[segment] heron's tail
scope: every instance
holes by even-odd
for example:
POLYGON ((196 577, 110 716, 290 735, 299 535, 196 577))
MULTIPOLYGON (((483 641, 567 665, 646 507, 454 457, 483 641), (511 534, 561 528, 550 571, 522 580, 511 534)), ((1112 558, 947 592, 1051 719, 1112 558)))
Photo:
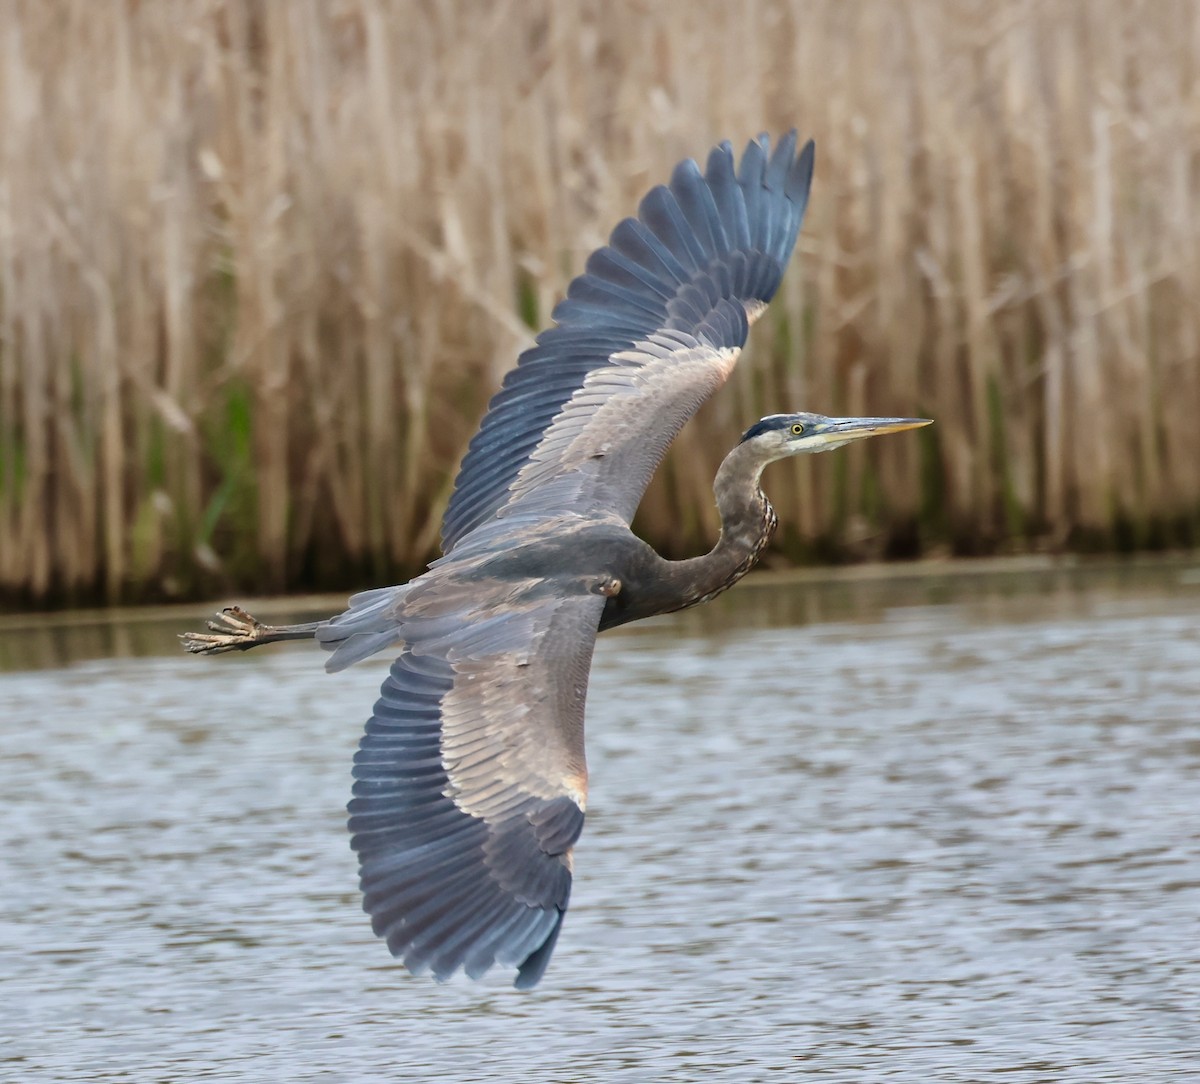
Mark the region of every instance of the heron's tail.
POLYGON ((351 597, 348 609, 320 626, 315 635, 316 640, 326 650, 332 652, 325 665, 327 672, 337 672, 389 647, 394 647, 402 641, 400 633, 399 605, 407 592, 408 585, 401 585, 362 592, 351 597))

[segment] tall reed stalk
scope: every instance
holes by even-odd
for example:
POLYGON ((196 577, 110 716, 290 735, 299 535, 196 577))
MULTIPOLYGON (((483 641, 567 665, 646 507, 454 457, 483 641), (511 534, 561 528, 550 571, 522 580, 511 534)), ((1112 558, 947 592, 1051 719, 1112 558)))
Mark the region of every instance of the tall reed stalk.
POLYGON ((722 452, 757 415, 784 409, 933 415, 939 424, 915 437, 774 468, 767 485, 786 525, 786 554, 1194 543, 1200 514, 1200 177, 1200 8, 1190 0, 985 2, 974 0, 753 0, 649 5, 626 1, 156 0, 152 3, 12 0, 0 22, 0 593, 16 600, 180 594, 360 582, 413 570, 436 551, 437 523, 460 455, 491 390, 592 249, 681 155, 703 155, 714 140, 797 127, 819 145, 816 187, 795 265, 731 384, 682 437, 644 504, 638 527, 670 554, 703 549, 716 529, 709 482, 722 452))

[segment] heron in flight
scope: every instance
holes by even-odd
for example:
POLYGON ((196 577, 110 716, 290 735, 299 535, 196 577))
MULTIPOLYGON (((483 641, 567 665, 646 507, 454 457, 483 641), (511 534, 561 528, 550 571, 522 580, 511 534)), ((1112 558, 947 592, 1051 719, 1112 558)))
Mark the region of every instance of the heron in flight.
POLYGON ((630 531, 631 522, 658 463, 683 425, 730 376, 752 324, 775 294, 794 246, 809 195, 815 152, 790 133, 772 149, 765 135, 750 142, 738 163, 728 142, 711 151, 705 169, 686 159, 592 255, 553 313, 554 321, 506 376, 464 458, 442 525, 442 557, 409 583, 354 595, 345 612, 324 621, 275 628, 232 606, 208 623, 210 633, 181 637, 190 652, 214 653, 309 637, 332 652, 325 669, 334 672, 385 649, 398 650, 355 756, 349 826, 372 928, 411 971, 445 980, 460 969, 475 979, 497 964, 517 970, 515 986, 530 988, 542 977, 560 933, 572 883, 572 849, 583 826, 587 787, 583 710, 596 633, 622 624, 702 603, 733 585, 753 567, 776 528, 777 518, 759 483, 772 461, 930 423, 912 418, 832 418, 810 413, 775 414, 752 424, 718 469, 713 487, 722 525, 715 547, 703 557, 669 562, 630 531))

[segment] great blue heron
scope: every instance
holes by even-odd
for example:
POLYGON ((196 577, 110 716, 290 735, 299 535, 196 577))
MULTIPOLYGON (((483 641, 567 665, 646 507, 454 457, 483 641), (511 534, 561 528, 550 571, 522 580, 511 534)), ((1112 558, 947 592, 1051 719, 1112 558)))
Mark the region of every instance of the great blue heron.
POLYGON ((572 880, 572 848, 582 829, 586 802, 584 703, 596 633, 623 623, 692 606, 728 589, 754 565, 776 528, 776 515, 759 486, 763 468, 775 460, 929 423, 911 418, 831 418, 809 413, 770 415, 751 426, 719 467, 713 488, 723 527, 711 553, 689 560, 667 561, 630 531, 631 521, 655 469, 680 428, 731 373, 752 324, 778 289, 807 205, 814 160, 811 141, 797 154, 794 132, 771 149, 765 136, 749 143, 737 168, 728 142, 711 151, 705 172, 684 160, 594 254, 552 314, 557 326, 543 332, 505 378, 466 454, 442 525, 443 556, 410 583, 354 595, 346 612, 324 621, 272 628, 233 606, 183 642, 190 652, 212 653, 310 637, 332 652, 325 668, 334 672, 386 648, 400 647, 356 754, 349 824, 372 928, 411 971, 446 979, 459 969, 475 979, 495 964, 517 968, 516 987, 532 987, 544 973, 561 928, 572 880))

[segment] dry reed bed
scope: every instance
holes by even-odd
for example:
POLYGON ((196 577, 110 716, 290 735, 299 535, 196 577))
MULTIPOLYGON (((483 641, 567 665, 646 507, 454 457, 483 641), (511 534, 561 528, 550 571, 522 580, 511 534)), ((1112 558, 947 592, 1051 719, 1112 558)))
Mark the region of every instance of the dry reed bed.
POLYGON ((703 548, 716 530, 709 481, 722 453, 751 419, 781 409, 932 415, 936 428, 840 456, 776 467, 767 484, 786 524, 788 551, 903 542, 971 548, 1192 540, 1200 511, 1200 260, 1196 194, 1200 127, 1200 7, 1185 0, 1010 3, 876 2, 607 3, 161 0, 120 4, 10 3, 0 24, 0 595, 31 598, 190 593, 365 579, 414 568, 435 551, 438 520, 458 458, 492 388, 593 247, 681 155, 702 155, 714 140, 795 126, 818 141, 818 176, 804 235, 782 294, 729 387, 682 438, 644 505, 639 527, 672 554, 703 548))

